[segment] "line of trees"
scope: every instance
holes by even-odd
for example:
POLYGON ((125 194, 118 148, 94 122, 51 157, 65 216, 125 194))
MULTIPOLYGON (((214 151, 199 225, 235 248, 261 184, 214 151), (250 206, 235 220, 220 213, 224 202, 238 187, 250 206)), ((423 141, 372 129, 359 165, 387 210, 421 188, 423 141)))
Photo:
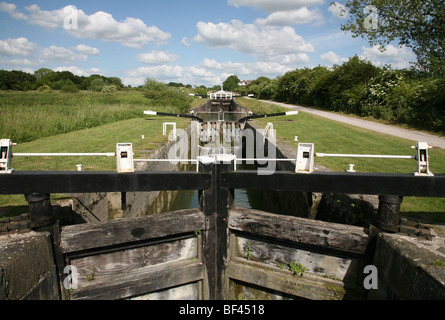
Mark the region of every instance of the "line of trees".
POLYGON ((77 92, 80 90, 88 90, 110 92, 121 90, 124 86, 122 83, 120 78, 114 77, 106 77, 99 75, 92 75, 88 77, 75 75, 69 71, 55 71, 45 68, 41 68, 32 74, 21 71, 14 70, 12 71, 0 70, 0 90, 17 90, 21 91, 34 90, 42 91, 59 90, 66 92, 77 92))
POLYGON ((360 116, 368 116, 389 121, 395 123, 402 123, 424 129, 445 132, 445 78, 417 72, 413 70, 394 70, 388 67, 377 67, 368 61, 355 56, 340 65, 336 65, 332 68, 320 66, 312 68, 303 68, 288 72, 282 76, 272 79, 261 77, 253 81, 247 86, 235 89, 243 95, 254 94, 256 98, 317 107, 323 109, 353 114, 360 116))

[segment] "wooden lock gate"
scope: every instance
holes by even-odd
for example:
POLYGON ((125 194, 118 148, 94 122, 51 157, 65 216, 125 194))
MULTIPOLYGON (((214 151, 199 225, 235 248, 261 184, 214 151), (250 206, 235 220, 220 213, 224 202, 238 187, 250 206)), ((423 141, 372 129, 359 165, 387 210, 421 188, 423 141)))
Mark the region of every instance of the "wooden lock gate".
POLYGON ((372 240, 368 230, 361 227, 331 223, 275 214, 256 210, 237 208, 233 206, 234 189, 285 190, 305 192, 364 194, 382 195, 378 214, 384 219, 391 208, 399 206, 403 196, 445 197, 445 174, 437 174, 433 177, 418 177, 408 174, 344 173, 318 172, 310 174, 298 174, 291 172, 277 172, 271 175, 258 175, 256 171, 232 171, 232 164, 209 163, 201 165, 201 172, 141 172, 127 173, 99 172, 18 172, 0 175, 0 194, 26 194, 29 200, 31 220, 36 231, 51 231, 53 236, 62 295, 63 299, 199 299, 208 300, 270 298, 342 299, 355 296, 353 283, 358 284, 363 276, 363 268, 369 260, 372 240), (47 195, 53 193, 74 193, 156 191, 164 190, 199 190, 199 208, 163 213, 144 217, 58 227, 53 218, 47 195), (76 269, 77 285, 66 291, 67 267, 72 273, 76 269), (392 196, 388 202, 386 195, 392 196))

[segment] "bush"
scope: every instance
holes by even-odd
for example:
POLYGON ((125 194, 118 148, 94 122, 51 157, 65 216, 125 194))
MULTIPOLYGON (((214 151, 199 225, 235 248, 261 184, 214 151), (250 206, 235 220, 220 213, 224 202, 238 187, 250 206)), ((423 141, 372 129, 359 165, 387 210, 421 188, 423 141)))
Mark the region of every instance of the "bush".
POLYGON ((373 78, 368 84, 363 98, 361 102, 359 115, 364 116, 371 116, 378 119, 382 119, 398 123, 403 123, 426 129, 443 130, 444 126, 445 112, 444 108, 445 104, 445 82, 443 79, 427 78, 415 78, 411 76, 406 72, 398 70, 385 70, 379 75, 373 78))
POLYGON ((43 92, 47 93, 52 91, 50 90, 52 90, 50 86, 46 85, 41 85, 43 86, 39 86, 37 89, 38 92, 43 92))
POLYGON ((76 93, 80 90, 78 86, 74 84, 65 84, 59 89, 63 92, 68 93, 76 93))
POLYGON ((105 84, 104 80, 100 78, 96 78, 91 81, 89 86, 88 89, 93 91, 100 92, 101 92, 105 84))
POLYGON ((119 90, 117 86, 113 85, 104 85, 101 91, 103 93, 109 93, 118 92, 119 90))
POLYGON ((181 88, 170 87, 162 83, 152 79, 147 79, 146 83, 144 87, 145 91, 144 96, 148 99, 150 104, 154 107, 164 109, 169 109, 175 112, 180 113, 187 113, 190 107, 191 99, 187 92, 181 88))

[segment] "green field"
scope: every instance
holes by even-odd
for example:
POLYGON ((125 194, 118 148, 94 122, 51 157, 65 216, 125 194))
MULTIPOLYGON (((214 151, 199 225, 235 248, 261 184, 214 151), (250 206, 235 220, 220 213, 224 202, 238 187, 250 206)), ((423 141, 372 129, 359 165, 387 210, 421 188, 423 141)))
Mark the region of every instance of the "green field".
MULTIPOLYGON (((149 150, 155 150, 168 141, 168 137, 162 135, 163 122, 172 122, 172 117, 151 117, 149 121, 139 118, 119 121, 93 128, 43 138, 33 141, 19 144, 13 147, 13 151, 17 153, 98 153, 116 152, 116 143, 132 143, 135 159, 147 158, 149 150)), ((116 171, 116 157, 12 157, 12 167, 17 171, 32 170, 65 171, 76 171, 76 164, 82 164, 83 171, 116 171)), ((2 196, 0 198, 0 206, 14 212, 14 206, 25 206, 26 202, 23 195, 2 196)), ((187 128, 190 122, 182 118, 174 119, 178 128, 187 128)))
MULTIPOLYGON (((98 153, 115 152, 116 143, 133 143, 135 158, 147 158, 148 151, 157 149, 169 139, 162 135, 162 123, 173 121, 170 117, 145 116, 143 110, 153 110, 176 113, 176 109, 172 106, 157 105, 145 98, 142 91, 133 90, 106 94, 93 92, 64 93, 53 91, 51 93, 0 91, 0 137, 10 139, 19 145, 13 147, 14 153, 98 153)), ((116 170, 116 157, 13 157, 12 166, 16 171, 29 170, 40 170, 75 171, 77 163, 82 165, 83 170, 99 170, 112 171, 116 170)), ((0 216, 5 213, 10 214, 20 213, 27 204, 23 195, 13 195, 9 196, 0 196, 0 216)), ((182 118, 175 118, 178 128, 186 128, 190 123, 182 118)), ((193 99, 191 107, 204 103, 202 99, 193 99)))
MULTIPOLYGON (((269 118, 254 120, 258 127, 265 127, 268 122, 273 123, 279 139, 283 139, 295 146, 298 142, 293 141, 296 135, 301 143, 315 143, 315 152, 328 153, 363 154, 396 155, 414 155, 416 151, 411 148, 416 142, 377 133, 312 115, 300 111, 299 115, 269 118)), ((351 163, 355 164, 355 170, 359 172, 376 172, 409 173, 416 171, 416 162, 412 160, 376 159, 356 158, 352 159, 344 158, 329 158, 315 158, 315 163, 323 165, 335 171, 345 171, 351 163)), ((402 210, 405 214, 413 216, 428 213, 433 220, 439 220, 445 222, 445 198, 422 198, 406 197, 403 202, 402 210)), ((272 113, 289 110, 282 107, 254 100, 244 99, 238 99, 239 103, 259 113, 272 113)), ((430 171, 438 173, 445 173, 445 150, 436 148, 429 151, 430 159, 430 171)))
MULTIPOLYGON (((1 138, 11 138, 19 144, 12 149, 17 153, 34 152, 44 153, 61 152, 114 152, 116 143, 133 142, 135 158, 146 157, 147 151, 156 149, 168 140, 162 134, 162 123, 173 120, 168 117, 148 117, 143 115, 143 111, 148 109, 167 112, 175 112, 175 107, 158 105, 144 97, 142 91, 132 90, 109 94, 89 92, 81 92, 74 94, 53 92, 49 93, 27 92, 0 92, 1 138)), ((267 122, 273 122, 279 138, 295 145, 294 137, 298 136, 300 142, 314 143, 316 152, 331 153, 351 153, 409 155, 414 154, 411 148, 414 142, 384 135, 300 112, 297 116, 269 118, 255 121, 259 127, 265 127, 267 122)), ((14 157, 12 165, 15 170, 76 170, 76 164, 82 164, 84 170, 116 170, 115 158, 97 157, 14 157)), ((369 172, 400 172, 409 173, 416 170, 416 163, 412 160, 316 158, 316 162, 336 171, 343 171, 348 168, 349 163, 354 163, 356 171, 369 172)), ((404 198, 402 209, 405 215, 426 217, 436 221, 445 222, 445 198, 404 198)), ((272 113, 288 110, 278 106, 240 98, 240 103, 258 113, 272 113)), ((437 173, 445 173, 445 150, 433 148, 430 152, 431 171, 437 173)), ((23 196, 0 196, 0 207, 9 209, 26 204, 23 196)), ((179 118, 174 119, 180 129, 188 126, 189 121, 179 118)), ((194 99, 190 107, 204 103, 202 99, 194 99)))
MULTIPOLYGON (((32 141, 41 138, 69 132, 92 128, 122 120, 145 117, 143 111, 149 109, 156 111, 171 112, 177 112, 175 106, 159 104, 144 97, 144 91, 133 89, 110 93, 104 93, 89 91, 80 91, 76 93, 64 93, 57 91, 52 91, 48 93, 32 91, 24 92, 0 91, 0 137, 12 139, 16 143, 32 141)), ((194 98, 190 106, 196 106, 203 103, 202 99, 194 98)))

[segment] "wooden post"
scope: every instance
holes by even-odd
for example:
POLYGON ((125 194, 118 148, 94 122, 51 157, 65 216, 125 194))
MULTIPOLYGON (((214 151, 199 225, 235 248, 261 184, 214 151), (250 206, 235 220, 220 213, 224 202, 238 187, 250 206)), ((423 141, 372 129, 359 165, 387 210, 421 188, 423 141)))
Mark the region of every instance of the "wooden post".
POLYGON ((206 229, 203 233, 203 262, 206 266, 207 280, 207 288, 204 299, 209 300, 223 300, 225 295, 225 280, 224 273, 228 258, 228 213, 233 204, 233 191, 226 188, 221 188, 221 182, 220 175, 222 171, 228 171, 230 165, 226 164, 219 164, 215 160, 211 162, 204 162, 200 164, 201 171, 212 174, 211 188, 200 191, 199 198, 200 209, 205 213, 206 225, 206 229))
POLYGON ((403 200, 402 196, 384 195, 379 197, 379 205, 377 215, 375 221, 375 227, 387 232, 392 232, 396 233, 399 231, 400 223, 400 207, 403 200))
POLYGON ((52 226, 57 220, 52 210, 49 194, 40 194, 34 193, 25 195, 25 198, 29 205, 30 213, 30 226, 32 230, 39 231, 49 231, 48 227, 52 226))
MULTIPOLYGON (((59 244, 60 236, 60 230, 58 221, 52 209, 50 198, 50 194, 45 194, 34 193, 30 194, 26 194, 25 198, 29 205, 29 210, 30 226, 32 230, 39 232, 49 232, 51 235, 54 258, 54 261, 57 269, 59 280, 61 279, 64 263, 59 244)), ((59 296, 61 296, 62 292, 60 289, 59 296)))

